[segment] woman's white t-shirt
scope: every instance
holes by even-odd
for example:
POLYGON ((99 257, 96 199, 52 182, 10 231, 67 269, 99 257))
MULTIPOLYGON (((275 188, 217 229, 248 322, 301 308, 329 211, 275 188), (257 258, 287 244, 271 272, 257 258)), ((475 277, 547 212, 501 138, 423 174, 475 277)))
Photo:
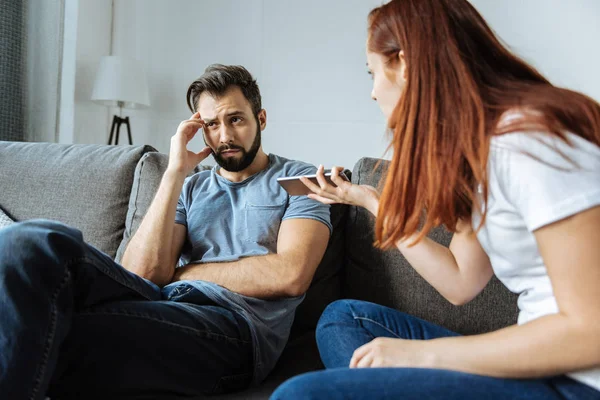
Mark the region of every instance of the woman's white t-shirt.
MULTIPOLYGON (((489 257, 495 274, 508 289, 519 295, 518 301, 519 311, 518 324, 523 324, 545 315, 557 313, 558 308, 546 267, 539 252, 533 232, 542 227, 596 206, 600 205, 600 147, 573 134, 568 134, 572 147, 548 133, 507 133, 492 139, 488 165, 489 188, 487 217, 484 225, 476 236, 489 257)), ((600 368, 569 374, 570 377, 600 390, 600 368)), ((477 228, 481 219, 481 208, 473 211, 473 227, 477 228)), ((600 259, 596 266, 600 269, 600 259)))

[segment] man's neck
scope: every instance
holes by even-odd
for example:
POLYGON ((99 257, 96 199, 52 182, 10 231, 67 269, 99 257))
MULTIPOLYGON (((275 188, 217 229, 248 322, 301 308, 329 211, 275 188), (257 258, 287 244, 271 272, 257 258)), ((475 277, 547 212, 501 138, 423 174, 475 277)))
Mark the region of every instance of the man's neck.
POLYGON ((232 182, 240 182, 261 171, 268 167, 269 163, 269 159, 268 155, 263 152, 262 147, 258 152, 252 163, 248 167, 241 171, 237 172, 231 172, 221 168, 218 169, 218 173, 223 177, 228 180, 232 182))

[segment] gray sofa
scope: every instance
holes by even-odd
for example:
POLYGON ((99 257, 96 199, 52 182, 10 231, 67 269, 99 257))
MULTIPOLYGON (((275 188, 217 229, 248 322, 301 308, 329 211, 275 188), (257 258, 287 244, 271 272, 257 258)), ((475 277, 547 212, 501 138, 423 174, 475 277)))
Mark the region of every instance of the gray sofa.
MULTIPOLYGON (((119 260, 128 241, 139 225, 151 201, 168 161, 167 156, 148 146, 66 145, 41 143, 0 142, 0 207, 16 221, 37 218, 55 219, 80 229, 88 242, 119 260)), ((463 334, 472 334, 489 331, 515 323, 517 314, 516 297, 494 279, 474 301, 462 307, 456 307, 447 302, 414 271, 398 251, 383 252, 373 248, 373 218, 363 209, 337 205, 332 207, 332 220, 334 231, 324 258, 318 269, 305 300, 298 310, 289 342, 275 369, 262 385, 241 392, 212 398, 227 399, 267 399, 272 391, 284 380, 299 373, 322 368, 314 340, 314 331, 318 318, 327 304, 339 298, 361 299, 389 306, 431 321, 463 334)), ((378 186, 387 166, 385 161, 376 169, 379 160, 363 158, 353 167, 352 182, 378 186)), ((429 234, 435 241, 448 245, 451 235, 441 227, 429 234)))

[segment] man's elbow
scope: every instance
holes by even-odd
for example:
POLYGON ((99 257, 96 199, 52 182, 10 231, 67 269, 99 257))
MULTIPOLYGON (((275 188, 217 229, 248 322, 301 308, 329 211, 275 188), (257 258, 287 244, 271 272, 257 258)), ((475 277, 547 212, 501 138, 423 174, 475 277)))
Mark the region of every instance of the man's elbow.
POLYGON ((128 263, 123 263, 123 267, 132 273, 140 277, 150 281, 157 285, 161 287, 170 283, 172 279, 172 275, 166 274, 164 272, 159 266, 153 267, 143 263, 135 262, 130 262, 128 263))
POLYGON ((285 289, 284 287, 283 293, 285 297, 298 297, 304 295, 308 289, 308 286, 300 285, 287 285, 285 289))
POLYGON ((308 277, 307 274, 300 273, 294 274, 287 279, 282 291, 286 297, 296 297, 304 295, 308 290, 312 282, 312 274, 308 277))

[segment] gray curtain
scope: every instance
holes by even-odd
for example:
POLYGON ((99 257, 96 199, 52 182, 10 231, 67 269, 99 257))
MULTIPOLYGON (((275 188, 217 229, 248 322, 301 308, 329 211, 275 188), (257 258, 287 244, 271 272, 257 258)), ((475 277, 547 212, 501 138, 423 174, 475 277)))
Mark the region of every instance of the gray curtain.
POLYGON ((64 0, 0 0, 0 140, 57 142, 58 135, 61 73, 62 69, 62 52, 64 17, 64 0))
POLYGON ((0 0, 0 140, 21 141, 25 140, 25 93, 24 84, 26 71, 25 66, 26 27, 25 16, 25 6, 23 2, 12 0, 0 0))
POLYGON ((27 34, 26 57, 25 98, 25 140, 30 141, 56 142, 58 138, 59 114, 63 46, 64 6, 64 0, 22 0, 27 4, 25 16, 27 34))

